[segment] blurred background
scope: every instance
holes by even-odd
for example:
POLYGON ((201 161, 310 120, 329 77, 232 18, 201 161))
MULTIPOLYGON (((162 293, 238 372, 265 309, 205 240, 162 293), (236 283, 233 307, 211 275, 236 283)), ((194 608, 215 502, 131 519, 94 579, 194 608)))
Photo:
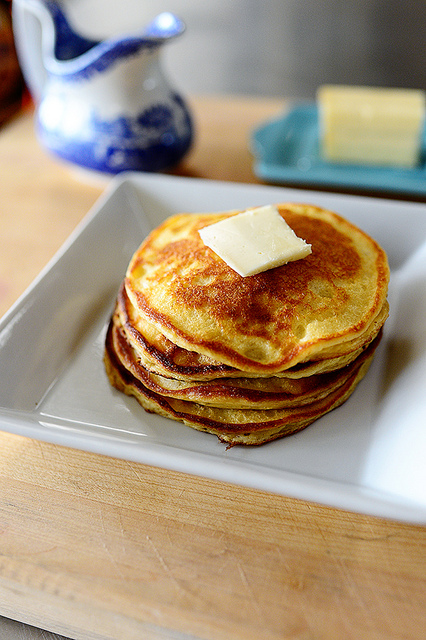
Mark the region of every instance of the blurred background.
POLYGON ((163 10, 173 11, 187 23, 187 32, 163 51, 166 68, 181 91, 200 94, 225 93, 313 98, 318 85, 325 83, 345 83, 403 87, 426 88, 426 0, 348 0, 261 0, 153 0, 61 0, 75 24, 86 35, 100 37, 138 28, 163 10))
MULTIPOLYGON (((81 34, 96 39, 140 29, 161 11, 173 11, 186 22, 187 30, 183 36, 163 49, 163 64, 169 78, 183 94, 205 94, 225 93, 249 95, 291 96, 297 99, 313 99, 317 86, 326 83, 422 88, 426 90, 426 0, 348 0, 261 0, 155 0, 56 0, 64 6, 70 19, 81 34)), ((4 105, 4 96, 13 92, 14 60, 9 56, 11 26, 6 24, 5 15, 10 10, 11 0, 0 0, 0 99, 4 105)))

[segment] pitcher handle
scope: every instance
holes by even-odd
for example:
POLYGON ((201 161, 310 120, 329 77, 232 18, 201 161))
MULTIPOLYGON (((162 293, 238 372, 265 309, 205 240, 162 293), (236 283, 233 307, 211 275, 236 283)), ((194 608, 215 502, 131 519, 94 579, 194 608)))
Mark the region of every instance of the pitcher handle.
POLYGON ((12 0, 12 20, 16 49, 22 72, 27 86, 35 101, 39 102, 44 90, 47 79, 47 75, 43 59, 43 52, 47 46, 52 47, 55 37, 53 24, 49 13, 43 3, 38 0, 12 0))

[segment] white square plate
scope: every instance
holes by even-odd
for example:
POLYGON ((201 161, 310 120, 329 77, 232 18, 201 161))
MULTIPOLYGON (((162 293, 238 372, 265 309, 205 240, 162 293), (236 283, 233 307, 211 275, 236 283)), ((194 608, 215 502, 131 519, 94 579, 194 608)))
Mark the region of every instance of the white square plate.
POLYGON ((114 179, 98 203, 40 276, 0 322, 0 429, 63 445, 220 480, 355 511, 417 523, 426 523, 426 205, 254 185, 244 185, 158 175, 128 174, 114 179), (287 200, 308 202, 336 210, 375 238, 387 251, 391 267, 390 312, 383 339, 369 372, 348 402, 296 435, 254 448, 235 447, 228 450, 212 435, 200 433, 177 422, 146 413, 135 401, 109 387, 102 360, 105 331, 118 289, 130 257, 148 231, 169 215, 183 211, 214 211, 273 203, 287 200))

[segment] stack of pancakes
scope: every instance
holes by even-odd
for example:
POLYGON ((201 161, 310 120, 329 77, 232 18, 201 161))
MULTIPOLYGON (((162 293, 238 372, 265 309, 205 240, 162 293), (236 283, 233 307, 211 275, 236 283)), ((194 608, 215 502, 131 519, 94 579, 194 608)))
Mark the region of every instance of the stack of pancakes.
POLYGON ((214 434, 224 443, 255 445, 297 432, 345 401, 366 373, 381 337, 382 328, 388 314, 387 294, 389 271, 386 255, 377 243, 362 231, 335 213, 309 205, 286 203, 277 205, 280 214, 299 237, 312 245, 312 253, 303 259, 248 277, 241 277, 201 241, 198 229, 240 212, 234 211, 210 214, 179 214, 168 219, 145 239, 132 258, 118 294, 116 306, 107 332, 104 362, 111 384, 124 393, 135 397, 146 410, 184 423, 196 429, 214 434))

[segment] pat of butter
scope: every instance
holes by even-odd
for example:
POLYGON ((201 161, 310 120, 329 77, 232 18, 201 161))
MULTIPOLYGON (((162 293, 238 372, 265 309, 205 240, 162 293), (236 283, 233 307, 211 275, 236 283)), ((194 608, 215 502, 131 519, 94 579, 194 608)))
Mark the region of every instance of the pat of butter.
POLYGON ((245 211, 200 229, 199 233, 205 245, 210 248, 235 271, 243 277, 256 274, 284 264, 288 262, 298 260, 305 257, 311 253, 311 246, 302 239, 298 237, 281 216, 276 207, 268 205, 245 211))
POLYGON ((371 165, 395 166, 411 168, 420 162, 421 143, 425 112, 425 93, 421 90, 328 85, 318 88, 317 95, 322 155, 327 161, 371 165))

